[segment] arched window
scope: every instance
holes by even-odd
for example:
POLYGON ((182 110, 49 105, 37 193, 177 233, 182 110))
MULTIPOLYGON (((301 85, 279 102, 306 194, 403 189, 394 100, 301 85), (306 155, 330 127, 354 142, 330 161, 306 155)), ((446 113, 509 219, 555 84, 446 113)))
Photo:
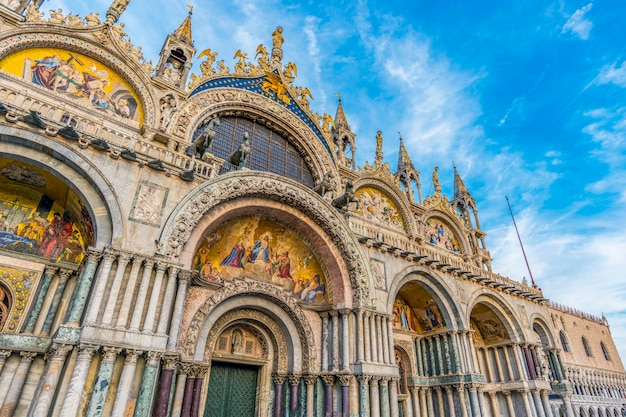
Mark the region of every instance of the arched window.
POLYGON ((585 352, 588 357, 592 357, 593 355, 590 347, 585 337, 583 337, 582 340, 583 345, 585 352))
POLYGON ((564 352, 570 352, 571 350, 566 336, 562 330, 559 334, 562 347, 564 352))
POLYGON ((611 358, 607 349, 604 343, 602 342, 601 341, 600 345, 604 356, 607 361, 611 361, 611 358))

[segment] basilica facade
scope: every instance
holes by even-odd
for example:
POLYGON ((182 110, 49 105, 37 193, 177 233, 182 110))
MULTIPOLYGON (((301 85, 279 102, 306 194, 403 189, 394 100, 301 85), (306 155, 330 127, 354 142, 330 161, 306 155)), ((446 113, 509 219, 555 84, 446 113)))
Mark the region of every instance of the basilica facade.
POLYGON ((114 0, 109 9, 82 17, 62 10, 40 12, 40 1, 1 0, 0 9, 0 416, 133 416, 184 417, 213 416, 530 417, 626 417, 626 375, 606 320, 553 302, 532 282, 510 280, 493 271, 476 203, 455 168, 452 198, 444 195, 437 168, 427 167, 434 193, 423 196, 420 173, 400 138, 397 166, 383 161, 383 131, 371 138, 377 145, 372 164, 356 165, 357 142, 339 98, 337 108, 321 115, 311 111, 311 91, 296 82, 296 57, 283 57, 284 30, 278 26, 255 51, 237 52, 233 63, 225 63, 209 47, 198 53, 192 39, 192 12, 167 36, 155 66, 129 38, 119 21, 130 2, 114 0), (192 60, 197 56, 201 65, 192 72, 192 60))

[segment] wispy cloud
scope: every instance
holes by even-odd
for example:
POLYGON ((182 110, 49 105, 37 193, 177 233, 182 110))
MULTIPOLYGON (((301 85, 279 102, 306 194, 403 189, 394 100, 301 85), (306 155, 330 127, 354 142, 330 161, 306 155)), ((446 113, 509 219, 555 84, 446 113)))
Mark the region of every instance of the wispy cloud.
POLYGON ((564 34, 570 33, 577 36, 581 39, 586 40, 589 38, 590 32, 593 26, 593 22, 585 17, 586 13, 592 8, 593 4, 594 3, 590 3, 585 6, 577 10, 567 21, 564 25, 561 33, 564 34))
POLYGON ((599 74, 594 81, 597 84, 613 84, 617 85, 621 87, 626 87, 626 61, 624 61, 620 64, 614 63, 603 67, 599 74))

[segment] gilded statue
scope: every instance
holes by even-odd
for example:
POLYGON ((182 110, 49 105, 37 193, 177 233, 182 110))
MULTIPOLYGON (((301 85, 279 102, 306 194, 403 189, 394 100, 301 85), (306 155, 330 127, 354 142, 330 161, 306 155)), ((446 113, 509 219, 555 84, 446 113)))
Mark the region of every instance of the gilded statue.
POLYGON ((273 66, 277 65, 281 62, 283 53, 282 49, 282 45, 284 41, 284 38, 282 34, 283 30, 279 25, 272 34, 272 38, 273 46, 271 56, 271 62, 273 66))
POLYGON ((239 49, 234 56, 233 59, 235 59, 239 58, 239 61, 235 64, 234 68, 236 74, 242 74, 246 73, 246 64, 245 60, 247 57, 247 53, 244 53, 239 49))
POLYGON ((198 58, 206 57, 206 60, 201 63, 200 66, 201 72, 203 77, 214 75, 216 71, 213 67, 213 63, 214 63, 218 54, 217 52, 212 52, 210 48, 208 48, 201 52, 198 58))
POLYGON ((267 59, 268 51, 267 53, 267 48, 262 44, 261 44, 257 47, 256 52, 255 59, 257 59, 257 61, 260 67, 263 71, 269 71, 270 67, 268 62, 267 59))

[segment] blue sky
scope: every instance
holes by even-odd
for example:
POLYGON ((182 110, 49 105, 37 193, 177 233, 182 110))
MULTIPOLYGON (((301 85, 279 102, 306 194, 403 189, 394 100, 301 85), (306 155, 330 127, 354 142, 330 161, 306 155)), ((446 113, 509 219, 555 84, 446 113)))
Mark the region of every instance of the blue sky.
MULTIPOLYGON (((358 164, 373 160, 376 130, 383 130, 385 159, 395 168, 400 131, 414 163, 421 174, 423 196, 432 193, 431 172, 436 164, 445 193, 452 196, 453 161, 477 201, 482 228, 488 233, 486 241, 494 259, 494 271, 517 280, 528 275, 504 197, 509 196, 534 277, 547 298, 597 315, 606 314, 622 358, 626 359, 626 42, 626 2, 621 0, 575 1, 530 0, 524 1, 358 1, 319 0, 288 3, 278 0, 238 0, 227 2, 194 0, 193 35, 198 52, 210 48, 233 69, 235 52, 239 49, 253 56, 259 43, 271 46, 271 33, 278 24, 284 27, 283 62, 292 61, 298 65, 296 84, 309 87, 313 95, 312 108, 319 113, 336 113, 337 93, 341 93, 348 120, 357 137, 358 164)), ((142 47, 145 56, 156 63, 165 35, 173 31, 188 13, 184 1, 158 0, 132 0, 121 19, 133 43, 142 47)), ((84 15, 92 10, 104 14, 111 1, 78 2, 47 0, 41 10, 61 7, 84 15)), ((200 73, 196 61, 191 72, 200 73)))

